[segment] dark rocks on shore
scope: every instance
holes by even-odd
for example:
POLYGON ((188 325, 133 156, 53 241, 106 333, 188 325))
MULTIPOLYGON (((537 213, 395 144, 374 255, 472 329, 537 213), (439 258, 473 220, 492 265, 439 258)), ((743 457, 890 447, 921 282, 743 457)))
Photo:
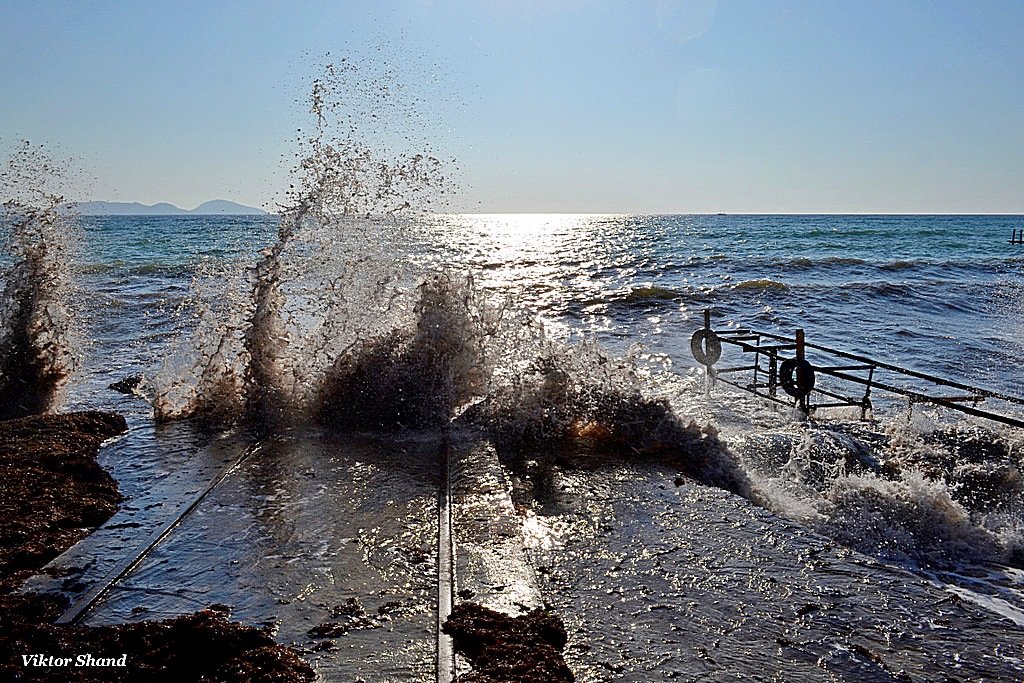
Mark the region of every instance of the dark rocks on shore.
POLYGON ((121 498, 115 480, 96 463, 96 453, 104 440, 127 430, 124 417, 112 413, 84 412, 61 415, 39 415, 0 422, 0 591, 9 590, 87 534, 89 529, 102 523, 114 513, 121 498))
POLYGON ((67 607, 62 597, 14 593, 14 589, 27 577, 108 519, 116 510, 120 497, 115 480, 95 462, 102 441, 127 430, 124 418, 112 413, 85 412, 61 415, 43 415, 0 421, 0 660, 0 680, 31 680, 57 683, 95 681, 157 683, 212 681, 247 683, 310 683, 316 674, 293 650, 277 644, 268 631, 228 621, 226 608, 217 605, 194 614, 157 622, 141 622, 103 627, 57 626, 52 623, 67 607), (23 656, 40 655, 74 659, 85 652, 98 659, 124 659, 124 666, 34 666, 23 661, 23 656))
POLYGON ((556 615, 539 608, 514 618, 474 603, 463 603, 456 606, 443 626, 443 631, 452 637, 456 651, 465 656, 472 665, 473 671, 458 678, 458 683, 573 683, 574 675, 565 663, 562 653, 567 641, 567 636, 563 623, 556 615))
POLYGON ((47 622, 60 613, 59 606, 39 596, 6 596, 1 606, 6 625, 0 641, 0 679, 69 683, 101 682, 166 683, 209 681, 240 683, 310 683, 316 675, 292 650, 276 644, 268 631, 228 621, 226 612, 212 607, 186 616, 155 622, 140 622, 101 627, 55 626, 47 622), (86 667, 74 666, 42 667, 24 666, 21 654, 44 653, 73 659, 83 652, 98 658, 119 658, 125 654, 125 665, 114 667, 86 667))

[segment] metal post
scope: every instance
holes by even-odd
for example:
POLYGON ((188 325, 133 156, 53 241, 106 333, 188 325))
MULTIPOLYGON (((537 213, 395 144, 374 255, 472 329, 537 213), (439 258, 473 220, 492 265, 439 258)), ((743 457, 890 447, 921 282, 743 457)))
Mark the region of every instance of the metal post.
POLYGON ((865 420, 868 412, 871 408, 870 394, 872 386, 872 382, 875 369, 873 365, 869 370, 864 394, 861 405, 861 420, 865 420))
MULTIPOLYGON (((710 396, 713 385, 712 365, 705 365, 705 395, 710 396)), ((704 311, 704 331, 711 332, 711 309, 707 307, 704 311)))
POLYGON ((753 386, 755 392, 758 387, 758 382, 760 367, 760 357, 761 353, 759 350, 755 350, 754 354, 752 388, 753 386))
MULTIPOLYGON (((805 339, 804 330, 801 328, 796 330, 796 359, 802 362, 805 358, 805 339)), ((804 413, 808 413, 808 407, 809 393, 799 399, 799 406, 803 411, 804 413)))

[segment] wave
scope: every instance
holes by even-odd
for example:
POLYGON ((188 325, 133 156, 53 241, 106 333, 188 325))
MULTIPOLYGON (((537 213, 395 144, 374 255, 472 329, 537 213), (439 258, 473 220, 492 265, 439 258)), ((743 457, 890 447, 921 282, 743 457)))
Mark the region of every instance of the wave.
POLYGON ((9 261, 0 295, 0 420, 41 413, 54 408, 60 400, 63 387, 80 362, 78 351, 81 347, 74 324, 71 264, 76 232, 74 218, 63 209, 63 198, 54 187, 64 182, 60 165, 42 148, 23 142, 8 161, 7 169, 0 174, 0 186, 5 198, 2 213, 5 261, 9 261))
POLYGON ((658 462, 674 466, 703 484, 720 487, 759 503, 760 499, 739 461, 711 427, 681 418, 666 400, 647 396, 647 387, 634 357, 615 357, 593 343, 567 344, 545 341, 534 348, 528 362, 506 376, 506 380, 495 385, 483 401, 465 416, 468 420, 486 428, 498 447, 499 456, 510 466, 536 468, 543 479, 556 459, 565 462, 608 459, 658 462))
POLYGON ((919 261, 907 260, 898 260, 892 262, 880 265, 878 269, 885 271, 899 271, 912 270, 926 264, 919 261))
POLYGON ((448 425, 459 406, 480 395, 485 378, 487 325, 481 324, 480 313, 485 309, 475 298, 471 280, 442 273, 430 277, 419 286, 419 301, 414 308, 414 323, 372 339, 361 340, 352 348, 338 357, 328 370, 315 397, 314 410, 319 423, 336 429, 389 430, 400 428, 439 428, 448 425))
POLYGON ((744 291, 767 292, 784 292, 789 290, 790 286, 783 282, 765 278, 757 279, 744 281, 730 286, 730 290, 742 292, 744 291))
MULTIPOLYGON (((875 274, 881 277, 891 277, 895 272, 909 278, 916 275, 950 279, 974 278, 983 273, 994 275, 1004 273, 1020 264, 1020 258, 972 258, 942 260, 921 258, 912 258, 881 261, 871 258, 839 256, 808 256, 718 255, 714 257, 681 256, 674 253, 665 255, 665 260, 646 266, 642 272, 643 277, 660 278, 688 277, 692 274, 715 274, 723 272, 734 274, 751 274, 768 273, 773 280, 791 273, 798 279, 816 275, 836 279, 875 274)), ((611 269, 598 275, 615 275, 617 270, 611 269)))
POLYGON ((887 424, 887 432, 873 432, 858 424, 809 427, 802 432, 753 435, 747 442, 744 458, 767 506, 783 516, 795 519, 847 546, 886 560, 947 569, 967 563, 990 562, 1024 565, 1024 526, 1014 511, 1024 502, 1024 480, 1021 475, 1021 463, 1013 455, 1016 447, 1007 441, 1013 437, 962 425, 954 428, 910 425, 901 420, 887 424))
POLYGON ((970 512, 954 499, 946 488, 918 472, 910 471, 895 480, 869 475, 849 475, 836 479, 831 485, 822 508, 827 518, 815 525, 820 532, 825 533, 847 546, 885 558, 912 562, 928 566, 948 568, 968 562, 1012 562, 1018 549, 1002 544, 998 535, 973 518, 970 512))
MULTIPOLYGON (((669 464, 700 483, 723 488, 862 551, 937 567, 963 561, 1019 561, 1015 523, 1008 521, 1021 494, 1019 469, 1009 454, 990 447, 976 462, 958 452, 947 460, 920 455, 942 444, 900 434, 871 439, 853 432, 781 440, 776 459, 738 454, 711 425, 693 421, 662 397, 636 354, 614 355, 594 344, 557 342, 520 302, 482 293, 467 273, 401 261, 398 256, 410 235, 396 222, 366 216, 414 208, 444 181, 430 156, 411 152, 391 158, 360 137, 335 140, 326 128, 325 117, 335 109, 325 88, 349 72, 330 71, 311 96, 318 129, 298 166, 291 207, 283 213, 276 239, 253 265, 228 264, 197 279, 193 296, 194 329, 148 383, 158 420, 196 417, 217 424, 240 421, 264 430, 315 422, 334 431, 475 428, 489 434, 506 466, 527 469, 541 480, 555 463, 581 467, 611 459, 669 464), (380 181, 382 168, 387 181, 379 193, 364 191, 380 181)), ((700 293, 648 283, 605 295, 599 301, 639 305, 742 292, 790 292, 791 284, 762 277, 700 293)), ((915 284, 852 282, 831 290, 884 297, 919 296, 915 284)), ((827 259, 818 263, 842 267, 864 265, 859 259, 827 259)))
POLYGON ((654 300, 657 301, 664 300, 673 301, 681 299, 687 294, 684 291, 667 287, 651 285, 630 288, 624 295, 619 297, 621 301, 630 302, 641 302, 654 300))
MULTIPOLYGON (((389 150, 387 141, 412 140, 419 122, 412 94, 394 82, 397 72, 386 65, 345 59, 325 66, 309 97, 315 127, 294 169, 286 208, 281 213, 276 238, 253 268, 198 277, 192 304, 197 323, 192 337, 181 341, 153 380, 151 390, 158 420, 196 417, 217 422, 242 419, 262 430, 317 414, 325 419, 333 413, 324 406, 325 396, 341 396, 338 377, 363 376, 362 397, 370 396, 372 386, 396 381, 394 376, 366 379, 367 372, 419 370, 408 353, 426 338, 421 325, 432 317, 435 300, 426 295, 416 304, 411 293, 427 278, 398 262, 393 247, 404 238, 396 213, 431 208, 447 187, 440 161, 426 149, 389 150)), ((397 391, 388 399, 404 402, 397 391)))
POLYGON ((848 257, 830 256, 820 259, 819 263, 826 265, 864 265, 868 263, 868 261, 864 259, 853 257, 848 257))
POLYGON ((189 264, 155 263, 129 264, 123 261, 103 263, 87 263, 76 266, 76 272, 87 275, 122 274, 128 276, 155 276, 171 278, 182 278, 194 276, 200 268, 199 264, 189 264))

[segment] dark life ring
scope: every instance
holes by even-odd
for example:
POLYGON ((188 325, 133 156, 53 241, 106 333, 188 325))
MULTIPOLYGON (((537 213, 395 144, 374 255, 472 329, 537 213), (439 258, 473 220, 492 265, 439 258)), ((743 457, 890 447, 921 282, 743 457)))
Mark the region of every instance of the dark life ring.
POLYGON ((690 344, 693 357, 701 364, 709 367, 713 365, 720 359, 722 352, 722 346, 717 334, 713 331, 709 329, 699 329, 692 335, 690 344))
POLYGON ((813 390, 815 383, 815 376, 812 365, 806 360, 793 358, 784 361, 779 368, 779 382, 786 393, 795 398, 800 399, 806 396, 813 390))

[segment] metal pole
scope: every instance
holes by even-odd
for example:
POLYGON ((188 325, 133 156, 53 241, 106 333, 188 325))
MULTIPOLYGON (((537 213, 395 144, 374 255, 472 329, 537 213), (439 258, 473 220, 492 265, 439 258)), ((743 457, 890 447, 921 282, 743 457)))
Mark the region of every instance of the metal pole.
MULTIPOLYGON (((803 361, 805 358, 805 337, 804 330, 801 328, 796 330, 796 349, 795 353, 797 361, 803 361)), ((806 394, 798 400, 798 404, 801 409, 806 415, 808 412, 808 406, 809 394, 806 394)))
MULTIPOLYGON (((705 395, 710 396, 713 382, 712 369, 712 365, 705 365, 705 395)), ((710 333, 711 329, 711 309, 707 307, 704 311, 704 330, 710 333)), ((709 342, 705 342, 709 348, 710 346, 709 342)), ((707 340, 710 337, 706 337, 707 340)))

